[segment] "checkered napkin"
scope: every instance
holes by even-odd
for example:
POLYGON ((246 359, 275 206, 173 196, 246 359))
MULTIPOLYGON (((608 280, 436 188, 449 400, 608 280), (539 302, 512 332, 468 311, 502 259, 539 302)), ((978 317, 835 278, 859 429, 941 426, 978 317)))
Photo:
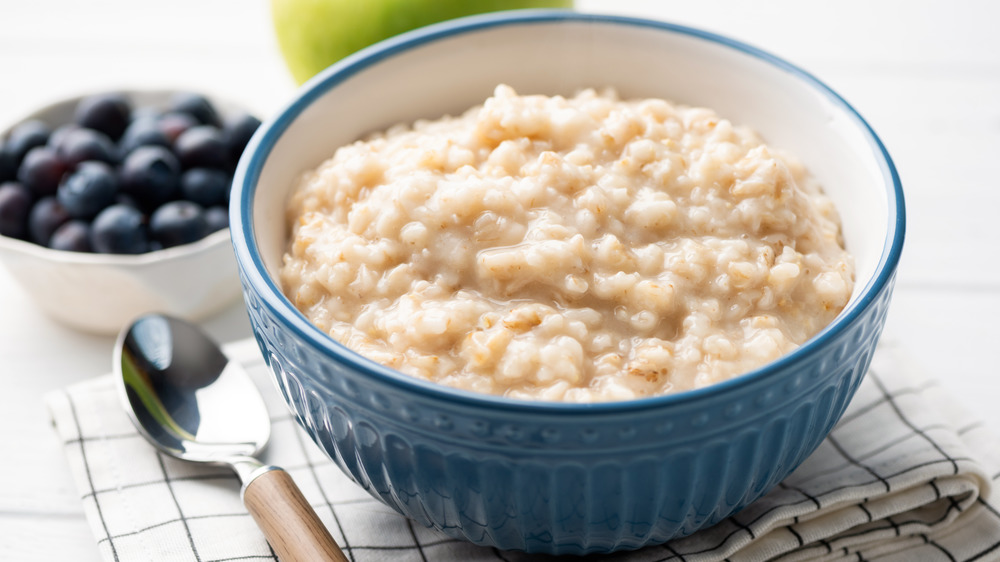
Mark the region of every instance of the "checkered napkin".
MULTIPOLYGON (((1000 560, 1000 490, 991 486, 1000 476, 1000 442, 931 381, 923 380, 896 347, 882 346, 872 368, 837 428, 809 459, 773 491, 733 517, 689 537, 637 551, 593 558, 624 562, 669 561, 848 560, 1000 560)), ((46 401, 62 441, 100 552, 109 561, 185 561, 276 560, 274 554, 239 500, 239 482, 228 469, 207 467, 175 460, 157 452, 135 432, 121 407, 109 375, 51 394, 46 401)), ((263 461, 287 468, 350 559, 357 561, 530 561, 534 556, 469 545, 420 527, 375 500, 340 472, 296 425, 271 385, 257 348, 249 341, 226 346, 227 355, 245 365, 262 389, 272 415, 273 437, 263 461)))

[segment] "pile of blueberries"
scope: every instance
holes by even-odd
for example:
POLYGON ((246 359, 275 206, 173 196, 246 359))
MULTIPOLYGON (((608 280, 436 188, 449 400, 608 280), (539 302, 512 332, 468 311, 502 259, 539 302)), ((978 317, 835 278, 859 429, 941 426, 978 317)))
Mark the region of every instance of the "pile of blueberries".
POLYGON ((0 234, 60 250, 120 254, 138 254, 193 242, 228 226, 227 207, 235 164, 261 121, 244 112, 223 120, 214 105, 201 95, 193 93, 177 94, 166 109, 133 106, 127 97, 117 92, 86 97, 77 105, 73 122, 53 129, 39 120, 26 121, 13 129, 6 139, 0 139, 0 234))

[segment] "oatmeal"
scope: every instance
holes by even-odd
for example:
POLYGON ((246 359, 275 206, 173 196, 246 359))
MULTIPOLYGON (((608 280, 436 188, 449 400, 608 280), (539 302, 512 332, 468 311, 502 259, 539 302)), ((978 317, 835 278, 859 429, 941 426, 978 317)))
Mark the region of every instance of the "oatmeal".
POLYGON ((398 126, 337 150, 333 157, 302 178, 286 210, 292 229, 280 276, 284 292, 313 323, 352 350, 409 375, 468 390, 528 399, 583 402, 631 399, 703 387, 759 367, 796 348, 829 323, 847 303, 853 288, 853 261, 842 245, 836 208, 801 165, 708 109, 676 105, 660 99, 621 100, 614 91, 583 90, 572 98, 521 95, 501 85, 485 103, 459 116, 398 126))

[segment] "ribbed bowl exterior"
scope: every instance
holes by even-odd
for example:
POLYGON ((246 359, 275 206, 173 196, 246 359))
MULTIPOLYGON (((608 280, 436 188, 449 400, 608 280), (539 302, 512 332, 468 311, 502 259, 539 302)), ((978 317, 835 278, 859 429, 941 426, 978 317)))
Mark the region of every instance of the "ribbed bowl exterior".
POLYGON ((298 422, 341 468, 372 495, 412 519, 457 538, 502 549, 555 554, 580 554, 638 548, 692 533, 721 520, 766 493, 792 471, 821 443, 843 413, 866 372, 883 326, 893 286, 894 274, 844 329, 827 336, 815 351, 764 375, 747 377, 745 383, 670 404, 636 401, 632 407, 578 414, 536 409, 486 409, 431 393, 415 393, 358 372, 334 356, 309 344, 244 281, 244 291, 252 327, 263 354, 298 422))

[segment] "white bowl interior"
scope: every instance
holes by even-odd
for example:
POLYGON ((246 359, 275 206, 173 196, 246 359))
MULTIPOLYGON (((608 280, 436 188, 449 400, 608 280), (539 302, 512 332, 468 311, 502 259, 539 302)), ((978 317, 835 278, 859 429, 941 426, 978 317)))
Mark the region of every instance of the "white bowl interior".
POLYGON ((253 208, 254 232, 265 264, 272 279, 276 279, 288 232, 281 210, 298 176, 331 156, 336 148, 371 132, 398 123, 459 113, 487 99, 498 83, 507 83, 523 94, 570 95, 580 88, 614 86, 624 98, 659 97, 680 103, 708 107, 735 123, 756 129, 769 144, 797 156, 819 180, 840 210, 846 243, 856 260, 857 282, 853 300, 873 280, 890 226, 886 173, 875 145, 855 113, 793 71, 774 65, 763 58, 689 33, 621 23, 565 20, 482 27, 398 51, 349 74, 302 110, 274 145, 261 170, 253 208))

